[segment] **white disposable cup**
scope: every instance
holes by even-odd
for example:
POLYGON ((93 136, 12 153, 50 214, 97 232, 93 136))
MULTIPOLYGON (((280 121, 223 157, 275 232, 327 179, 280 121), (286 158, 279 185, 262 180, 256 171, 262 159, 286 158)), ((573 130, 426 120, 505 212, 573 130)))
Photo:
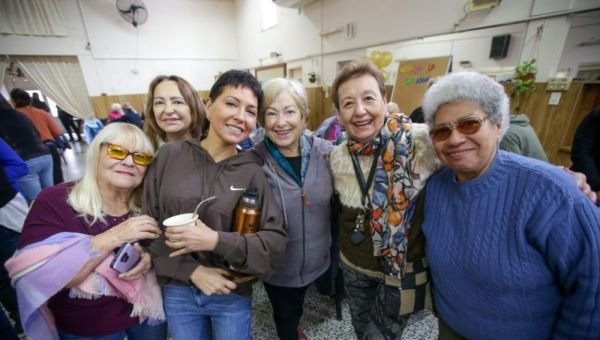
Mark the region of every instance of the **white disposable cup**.
POLYGON ((194 223, 198 216, 193 213, 183 213, 185 214, 181 214, 173 216, 163 221, 163 225, 166 227, 177 227, 189 225, 189 224, 194 223))

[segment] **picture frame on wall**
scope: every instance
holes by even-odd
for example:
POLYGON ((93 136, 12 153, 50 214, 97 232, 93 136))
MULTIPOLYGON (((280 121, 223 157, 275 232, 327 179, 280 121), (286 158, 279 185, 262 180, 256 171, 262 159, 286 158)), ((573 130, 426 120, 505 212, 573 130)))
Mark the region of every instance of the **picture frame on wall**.
POLYGON ((279 77, 283 78, 287 77, 287 68, 286 63, 282 63, 278 64, 271 65, 263 66, 255 68, 255 76, 259 82, 263 83, 262 82, 279 77))

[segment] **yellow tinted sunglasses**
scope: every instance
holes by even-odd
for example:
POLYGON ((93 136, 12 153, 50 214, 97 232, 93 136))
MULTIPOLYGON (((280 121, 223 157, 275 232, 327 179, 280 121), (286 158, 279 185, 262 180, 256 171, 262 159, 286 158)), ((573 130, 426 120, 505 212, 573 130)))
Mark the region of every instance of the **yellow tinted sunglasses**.
POLYGON ((109 143, 101 143, 107 146, 107 155, 111 158, 119 160, 123 160, 130 155, 132 155, 133 162, 138 165, 143 166, 147 166, 152 162, 153 156, 149 154, 140 152, 131 152, 127 149, 118 145, 113 144, 109 143))

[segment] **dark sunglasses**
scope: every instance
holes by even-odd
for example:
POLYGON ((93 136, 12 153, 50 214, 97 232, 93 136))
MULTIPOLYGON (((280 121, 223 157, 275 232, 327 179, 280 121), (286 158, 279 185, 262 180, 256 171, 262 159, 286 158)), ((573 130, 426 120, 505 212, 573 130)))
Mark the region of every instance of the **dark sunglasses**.
POLYGON ((133 162, 138 165, 143 166, 147 166, 152 162, 153 156, 149 154, 140 152, 131 152, 127 149, 118 145, 113 144, 109 143, 102 143, 102 145, 107 145, 107 155, 111 158, 119 160, 123 160, 130 155, 132 155, 133 162))
POLYGON ((442 142, 446 140, 451 136, 454 129, 465 135, 471 135, 477 133, 483 124, 484 121, 489 117, 469 116, 457 120, 456 125, 450 124, 442 124, 431 129, 429 132, 431 139, 436 142, 442 142))

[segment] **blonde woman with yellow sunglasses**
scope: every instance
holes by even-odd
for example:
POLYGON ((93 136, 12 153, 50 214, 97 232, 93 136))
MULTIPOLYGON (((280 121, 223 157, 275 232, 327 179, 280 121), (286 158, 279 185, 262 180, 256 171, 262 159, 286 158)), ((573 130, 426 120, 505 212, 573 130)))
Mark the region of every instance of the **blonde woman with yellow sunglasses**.
POLYGON ((140 186, 154 154, 154 147, 141 130, 134 125, 123 123, 112 123, 103 129, 89 146, 86 157, 86 169, 82 178, 76 182, 65 183, 43 190, 34 203, 24 226, 19 245, 20 251, 9 263, 9 269, 20 298, 19 303, 25 331, 30 338, 48 338, 54 333, 61 339, 70 339, 103 337, 137 339, 166 339, 166 327, 160 292, 153 273, 150 256, 136 243, 141 240, 158 238, 160 231, 154 218, 140 214, 140 186), (140 260, 122 273, 113 270, 111 263, 115 255, 113 251, 128 243, 131 252, 140 255, 140 260), (19 270, 21 263, 30 259, 28 251, 33 250, 39 255, 52 248, 55 253, 44 259, 34 271, 19 270), (124 287, 137 287, 138 297, 127 295, 120 290, 124 287), (35 304, 41 295, 44 305, 35 304), (48 311, 53 318, 40 317, 48 311))

